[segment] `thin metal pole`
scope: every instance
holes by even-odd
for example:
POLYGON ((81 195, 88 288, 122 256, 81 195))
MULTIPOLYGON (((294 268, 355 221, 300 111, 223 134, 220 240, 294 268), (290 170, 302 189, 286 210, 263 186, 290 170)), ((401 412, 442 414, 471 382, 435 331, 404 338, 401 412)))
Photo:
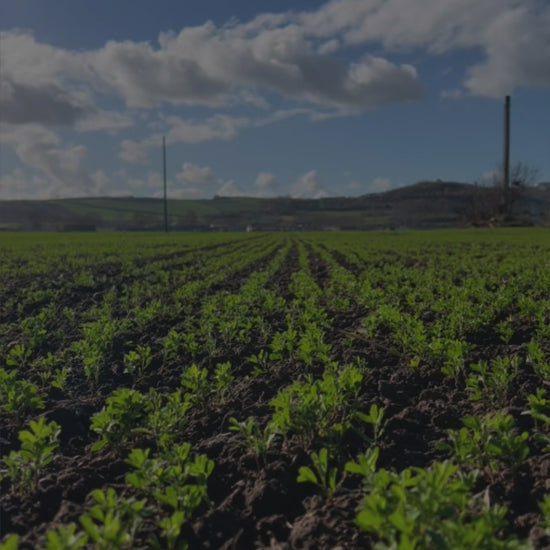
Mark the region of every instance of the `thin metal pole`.
POLYGON ((505 215, 509 214, 510 202, 509 176, 510 170, 510 97, 508 94, 505 99, 504 110, 504 124, 503 147, 503 183, 504 203, 505 215))
POLYGON ((165 136, 163 136, 163 177, 164 199, 164 219, 165 233, 169 232, 168 231, 168 222, 167 201, 167 190, 166 167, 166 149, 165 136))

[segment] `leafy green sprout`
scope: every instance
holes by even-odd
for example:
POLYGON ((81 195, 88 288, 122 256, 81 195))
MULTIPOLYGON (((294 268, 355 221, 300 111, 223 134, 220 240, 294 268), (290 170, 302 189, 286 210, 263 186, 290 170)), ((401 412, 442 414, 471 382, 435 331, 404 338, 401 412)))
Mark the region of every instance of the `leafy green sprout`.
POLYGON ((273 425, 269 423, 262 429, 256 419, 252 416, 243 421, 239 421, 232 416, 229 420, 229 430, 238 434, 242 445, 253 453, 257 459, 264 457, 273 444, 279 432, 273 425))
POLYGON ((8 470, 1 476, 11 479, 13 489, 18 492, 32 491, 36 490, 39 478, 44 468, 52 462, 59 445, 60 426, 55 422, 46 423, 45 418, 41 417, 36 421, 32 420, 30 424, 30 429, 19 432, 19 439, 21 443, 21 447, 19 451, 12 450, 8 455, 3 457, 3 461, 8 470))
POLYGON ((138 345, 136 349, 130 351, 124 355, 124 360, 125 372, 129 373, 134 379, 138 379, 143 376, 144 372, 150 365, 153 359, 150 346, 146 346, 138 345))
POLYGON ((336 467, 330 467, 329 463, 328 450, 323 448, 317 453, 312 451, 311 458, 313 468, 306 466, 299 467, 299 474, 297 478, 297 482, 310 482, 320 487, 324 494, 329 498, 333 496, 337 487, 336 479, 337 480, 338 471, 336 467))

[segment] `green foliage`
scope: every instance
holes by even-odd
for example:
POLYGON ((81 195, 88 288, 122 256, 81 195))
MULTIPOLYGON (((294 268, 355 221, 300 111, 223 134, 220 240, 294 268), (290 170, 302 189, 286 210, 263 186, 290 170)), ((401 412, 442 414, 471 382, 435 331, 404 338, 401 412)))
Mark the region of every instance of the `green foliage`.
POLYGON ((328 449, 323 448, 317 453, 312 451, 311 458, 313 469, 307 466, 303 466, 299 468, 299 474, 297 478, 297 482, 309 482, 313 483, 321 488, 323 492, 328 498, 332 497, 336 489, 336 479, 338 474, 337 467, 329 467, 328 449))
POLYGON ((508 465, 515 470, 529 454, 529 448, 527 444, 528 436, 527 432, 516 434, 513 417, 498 411, 482 418, 471 415, 466 416, 463 420, 464 427, 459 430, 449 430, 448 434, 450 443, 438 445, 442 449, 452 450, 454 460, 459 464, 464 464, 476 468, 486 469, 492 474, 496 474, 499 470, 501 465, 508 465))
POLYGON ((35 490, 40 476, 44 468, 51 463, 58 448, 60 429, 59 425, 54 422, 47 423, 42 416, 36 421, 30 421, 30 429, 19 432, 19 439, 21 446, 20 451, 11 451, 8 455, 3 457, 3 462, 7 469, 2 476, 10 479, 14 491, 21 492, 35 490))
POLYGON ((129 373, 134 379, 139 379, 150 365, 152 361, 152 354, 150 346, 144 346, 138 345, 136 350, 132 350, 124 355, 124 360, 125 372, 129 373))
POLYGON ((59 526, 46 532, 46 545, 41 548, 41 550, 76 550, 85 547, 88 541, 88 536, 83 531, 77 531, 77 527, 75 523, 64 526, 59 526))
POLYGON ((437 462, 427 469, 408 468, 399 474, 382 469, 373 474, 369 472, 368 488, 356 520, 358 527, 375 535, 378 540, 374 548, 381 550, 399 549, 405 550, 439 548, 466 550, 474 548, 483 550, 504 549, 516 550, 529 548, 515 539, 501 540, 497 535, 505 525, 506 508, 500 507, 487 508, 480 499, 473 496, 472 490, 476 475, 463 473, 451 462, 437 462))
POLYGON ((307 376, 305 382, 295 382, 290 386, 279 391, 269 404, 275 409, 271 422, 275 430, 281 433, 285 439, 294 434, 303 445, 307 445, 317 436, 325 437, 329 436, 331 427, 349 419, 348 409, 353 405, 353 401, 360 387, 362 375, 356 367, 348 365, 340 369, 328 365, 321 380, 315 380, 307 376))
POLYGON ((272 445, 278 433, 275 427, 269 423, 262 429, 257 421, 254 417, 248 417, 246 421, 239 422, 236 418, 232 417, 229 420, 229 430, 238 433, 241 444, 246 448, 250 450, 258 458, 263 458, 272 445))
POLYGON ((33 411, 44 408, 44 402, 43 397, 38 388, 35 384, 24 380, 17 379, 17 371, 8 372, 0 368, 0 402, 3 411, 20 418, 29 411, 33 411))
POLYGON ((10 350, 7 356, 6 361, 6 365, 14 368, 24 370, 27 364, 32 352, 32 350, 28 348, 23 344, 15 344, 10 350))
POLYGON ((377 444, 385 429, 388 421, 384 421, 384 409, 375 404, 371 404, 368 415, 358 410, 355 412, 355 416, 364 423, 372 427, 372 436, 365 436, 375 445, 377 444))
POLYGON ((132 498, 128 499, 117 495, 114 489, 109 488, 105 491, 98 489, 91 492, 94 503, 80 518, 80 522, 87 535, 95 544, 96 550, 129 550, 133 549, 135 537, 147 513, 145 508, 146 499, 136 500, 132 498))
POLYGON ((191 366, 185 369, 181 377, 181 385, 187 392, 188 399, 193 403, 204 404, 211 390, 211 386, 208 377, 208 370, 205 368, 200 368, 193 364, 191 366))
POLYGON ((106 406, 92 417, 91 426, 91 430, 96 432, 101 436, 100 440, 92 445, 92 451, 96 451, 102 449, 107 443, 117 448, 125 446, 136 432, 136 428, 140 426, 146 416, 146 397, 134 390, 123 388, 114 391, 112 395, 106 400, 106 406))
POLYGON ((536 442, 542 445, 544 451, 547 452, 550 450, 550 436, 547 432, 550 427, 550 400, 546 396, 546 390, 537 387, 536 393, 528 395, 528 401, 529 409, 522 414, 530 414, 535 421, 536 421, 537 427, 533 437, 536 442))
POLYGON ((153 546, 157 548, 165 547, 172 549, 179 547, 177 544, 183 524, 189 520, 197 508, 208 498, 207 489, 207 481, 214 467, 214 463, 204 455, 191 456, 191 446, 187 443, 166 448, 159 457, 151 457, 150 449, 132 449, 127 461, 133 469, 126 477, 126 482, 145 496, 157 518, 157 524, 166 543, 162 545, 158 538, 152 540, 153 546), (169 516, 164 513, 165 507, 170 510, 169 516))
POLYGON ((360 475, 363 477, 363 482, 366 487, 370 487, 372 483, 372 477, 376 471, 376 467, 379 456, 379 447, 371 447, 364 453, 358 455, 356 462, 352 461, 348 461, 345 465, 345 470, 350 473, 360 475))
POLYGON ((472 373, 466 378, 466 388, 470 393, 470 399, 475 400, 484 399, 493 404, 503 404, 515 390, 515 381, 518 375, 520 362, 518 357, 495 357, 489 363, 482 361, 470 366, 472 373))
POLYGON ((536 340, 531 340, 527 345, 527 354, 528 362, 532 365, 535 372, 542 380, 550 380, 550 364, 536 340))
POLYGON ((8 535, 4 543, 0 543, 0 550, 16 550, 18 549, 19 541, 19 536, 14 534, 10 534, 12 535, 8 535))

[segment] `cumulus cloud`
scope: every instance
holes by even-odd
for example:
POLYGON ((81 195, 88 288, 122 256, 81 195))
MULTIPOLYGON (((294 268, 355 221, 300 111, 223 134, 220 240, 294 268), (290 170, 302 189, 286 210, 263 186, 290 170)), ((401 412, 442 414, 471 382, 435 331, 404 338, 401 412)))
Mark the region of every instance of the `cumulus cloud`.
POLYGON ((382 192, 389 190, 392 186, 390 178, 379 177, 375 177, 371 183, 370 187, 370 191, 375 193, 382 192))
POLYGON ((261 190, 272 190, 278 187, 278 181, 275 175, 269 172, 260 172, 257 176, 254 183, 255 187, 261 190))
POLYGON ((3 100, 10 102, 4 116, 12 123, 32 121, 48 124, 71 124, 92 106, 82 102, 77 90, 86 87, 97 95, 116 95, 130 107, 149 108, 164 103, 218 107, 240 102, 266 109, 270 106, 261 95, 264 91, 289 99, 343 112, 374 108, 389 103, 413 100, 421 96, 422 88, 415 67, 394 62, 391 58, 394 52, 425 50, 432 54, 441 54, 459 49, 478 50, 484 59, 470 67, 464 77, 464 89, 473 94, 495 96, 519 86, 550 86, 550 7, 544 0, 407 0, 333 0, 312 11, 260 15, 245 23, 234 21, 220 27, 211 22, 159 35, 157 44, 129 41, 109 41, 101 48, 89 51, 72 51, 37 42, 29 32, 7 31, 2 33, 3 100), (363 49, 363 55, 348 62, 333 54, 350 47, 363 49), (46 109, 22 109, 30 103, 44 105, 46 109))
POLYGON ((79 145, 68 147, 63 147, 57 135, 42 126, 35 124, 31 124, 20 126, 3 124, 0 130, 0 142, 12 145, 16 154, 22 163, 41 173, 49 189, 48 196, 76 196, 101 194, 107 189, 108 181, 104 173, 100 171, 89 173, 82 165, 82 161, 87 153, 86 147, 79 145))
POLYGON ((255 187, 257 196, 265 198, 272 197, 276 195, 276 191, 279 186, 279 183, 275 175, 269 172, 259 172, 254 182, 254 187, 255 187))
POLYGON ((187 162, 182 165, 181 171, 176 174, 175 178, 179 184, 172 186, 170 192, 172 196, 182 198, 208 198, 225 193, 225 196, 235 196, 229 194, 234 193, 245 194, 235 184, 232 180, 225 180, 216 176, 211 168, 207 166, 202 166, 187 162))
POLYGON ((233 181, 231 180, 227 182, 218 190, 217 195, 224 197, 241 197, 251 195, 245 191, 233 181))
POLYGON ((542 0, 465 0, 459 2, 455 0, 389 0, 333 0, 315 11, 298 15, 299 22, 308 34, 322 38, 338 35, 343 46, 358 46, 371 43, 380 43, 387 52, 416 50, 422 48, 433 54, 440 54, 461 49, 477 49, 485 59, 470 68, 464 78, 464 89, 472 94, 493 97, 501 96, 517 87, 550 87, 550 5, 542 0))
POLYGON ((290 189, 290 196, 293 198, 314 198, 314 199, 326 197, 332 194, 324 187, 320 181, 317 171, 311 170, 300 177, 297 181, 293 183, 290 189))
POLYGON ((222 180, 215 177, 211 168, 205 166, 201 166, 188 162, 183 164, 181 172, 176 175, 176 179, 184 185, 204 187, 205 186, 218 185, 223 183, 222 180))
POLYGON ((111 134, 116 134, 119 130, 133 126, 134 122, 131 115, 112 111, 97 111, 77 121, 75 127, 77 131, 81 132, 106 131, 111 134))
POLYGON ((0 82, 0 121, 16 124, 39 123, 47 126, 70 125, 76 122, 80 117, 93 111, 93 107, 81 97, 68 93, 55 84, 39 86, 13 82, 7 79, 0 82))

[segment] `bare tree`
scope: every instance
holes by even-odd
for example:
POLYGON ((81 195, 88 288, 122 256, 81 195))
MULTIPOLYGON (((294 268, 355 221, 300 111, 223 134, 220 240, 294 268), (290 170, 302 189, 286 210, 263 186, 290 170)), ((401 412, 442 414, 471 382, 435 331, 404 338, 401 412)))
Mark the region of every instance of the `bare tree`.
POLYGON ((510 182, 512 187, 532 187, 537 183, 540 173, 538 169, 520 161, 518 161, 511 167, 510 174, 510 182))

